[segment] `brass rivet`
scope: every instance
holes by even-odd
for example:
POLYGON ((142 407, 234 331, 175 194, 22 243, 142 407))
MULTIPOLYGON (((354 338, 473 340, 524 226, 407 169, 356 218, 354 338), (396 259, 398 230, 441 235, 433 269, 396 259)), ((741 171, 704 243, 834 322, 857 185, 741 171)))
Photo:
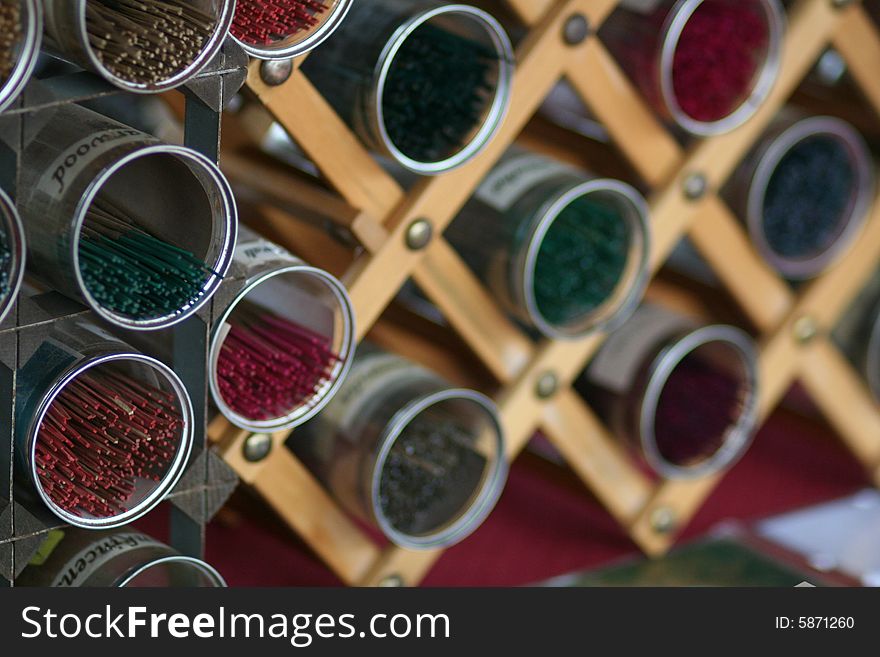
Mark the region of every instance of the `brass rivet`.
POLYGON ((558 376, 553 372, 545 372, 539 379, 536 385, 536 393, 539 398, 544 399, 549 399, 555 395, 559 386, 558 376))
POLYGON ((433 237, 433 227, 429 221, 425 219, 417 219, 411 223, 406 232, 406 244, 408 248, 414 251, 422 250, 429 245, 433 237))
POLYGON ((686 197, 691 200, 699 200, 708 192, 708 180, 704 174, 697 172, 688 175, 684 180, 683 185, 683 190, 686 197))
POLYGON ((812 316, 806 315, 796 320, 793 326, 793 333, 796 340, 802 344, 807 344, 817 337, 819 330, 818 322, 812 316))
POLYGON ((379 587, 387 588, 391 588, 404 587, 405 583, 402 577, 396 574, 392 574, 382 579, 378 584, 379 587))
POLYGON ((270 86, 279 86, 289 79, 293 71, 293 63, 290 58, 285 60, 271 60, 263 61, 260 66, 260 76, 264 83, 270 86))
POLYGON ((677 514, 673 509, 667 506, 662 506, 655 509, 652 513, 650 519, 651 527, 656 534, 666 535, 674 532, 678 524, 677 514))
POLYGON ((577 46, 584 42, 590 34, 590 28, 588 19, 583 14, 575 13, 566 20, 563 30, 563 37, 566 44, 570 46, 577 46))
POLYGON ((271 437, 266 434, 253 434, 247 438, 243 446, 243 454, 245 459, 252 463, 260 462, 266 458, 272 450, 273 445, 271 437))

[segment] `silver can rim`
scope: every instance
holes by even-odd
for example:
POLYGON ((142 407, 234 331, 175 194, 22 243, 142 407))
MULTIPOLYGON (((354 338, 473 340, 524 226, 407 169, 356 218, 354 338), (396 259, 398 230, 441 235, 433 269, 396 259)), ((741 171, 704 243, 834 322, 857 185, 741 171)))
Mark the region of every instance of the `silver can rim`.
POLYGON ((134 570, 126 574, 115 586, 121 588, 127 587, 139 576, 153 568, 167 564, 181 564, 194 569, 207 578, 215 588, 225 588, 228 586, 225 580, 219 572, 212 566, 206 562, 200 559, 183 555, 170 555, 168 556, 152 559, 140 565, 134 570))
POLYGON ((512 43, 506 32, 498 20, 485 11, 466 4, 449 4, 416 13, 400 25, 385 45, 379 57, 374 75, 375 81, 370 93, 370 120, 374 133, 379 136, 381 149, 401 166, 412 172, 423 175, 437 175, 460 167, 481 153, 498 133, 507 114, 511 98, 515 56, 512 43), (491 40, 496 53, 498 66, 498 78, 492 103, 478 131, 460 150, 448 157, 436 162, 424 162, 408 157, 392 141, 385 126, 383 102, 385 87, 396 56, 406 40, 420 27, 438 15, 457 15, 473 21, 482 27, 491 40))
POLYGON ((229 31, 234 14, 235 0, 220 0, 217 22, 210 37, 203 46, 198 56, 188 65, 171 76, 158 83, 136 83, 119 77, 110 71, 98 58, 91 46, 86 29, 86 8, 87 0, 78 0, 77 12, 78 22, 76 26, 78 40, 92 68, 103 78, 118 88, 137 94, 156 94, 176 88, 186 83, 198 75, 213 59, 220 49, 229 31))
POLYGON ((750 237, 760 254, 771 266, 791 280, 805 280, 813 277, 825 270, 845 254, 865 225, 873 199, 875 186, 875 175, 870 152, 863 138, 851 125, 840 119, 828 116, 814 116, 796 121, 777 136, 766 146, 749 182, 746 212, 746 223, 750 237), (856 175, 851 208, 837 220, 842 227, 837 237, 826 249, 806 258, 790 258, 782 256, 769 245, 764 229, 763 205, 771 177, 786 154, 803 141, 816 136, 826 136, 841 142, 850 156, 856 175))
POLYGON ((151 144, 139 148, 116 160, 92 179, 80 199, 73 216, 70 246, 70 256, 78 290, 91 310, 110 323, 129 330, 150 331, 168 328, 185 320, 200 310, 212 297, 219 287, 232 262, 238 226, 237 208, 231 186, 216 164, 197 151, 186 147, 167 144, 151 144), (147 320, 136 320, 106 309, 90 293, 80 271, 79 242, 88 209, 103 185, 116 173, 127 164, 137 159, 156 154, 172 155, 199 167, 213 183, 222 203, 219 213, 211 219, 215 222, 220 221, 222 240, 214 262, 210 263, 213 274, 207 277, 199 298, 181 311, 147 320))
POLYGON ((67 369, 55 379, 43 396, 27 430, 27 453, 29 474, 33 485, 41 500, 52 513, 70 525, 88 530, 114 529, 125 525, 145 515, 158 505, 173 488, 182 476, 192 450, 194 439, 194 413, 190 396, 184 384, 172 369, 157 359, 137 352, 117 351, 81 360, 67 369), (40 483, 36 463, 36 448, 39 428, 50 407, 65 386, 78 376, 91 369, 107 363, 120 361, 133 361, 151 368, 171 385, 179 404, 183 421, 178 448, 173 461, 166 474, 149 495, 131 509, 122 513, 104 518, 83 518, 62 509, 50 499, 40 483))
POLYGON ((0 188, 0 220, 2 220, 11 256, 9 270, 9 288, 0 300, 0 322, 3 322, 13 306, 20 291, 24 276, 26 261, 26 241, 23 223, 14 203, 4 191, 0 188))
POLYGON ((258 433, 281 431, 300 426, 320 413, 333 398, 344 382, 352 365, 352 357, 355 347, 355 319, 353 303, 345 287, 337 278, 320 268, 302 264, 285 266, 270 270, 250 280, 229 304, 216 323, 211 340, 209 355, 209 385, 213 401, 224 417, 240 428, 258 433), (234 310, 252 290, 271 279, 286 274, 293 274, 311 276, 326 286, 338 303, 343 320, 339 361, 333 370, 333 377, 314 396, 318 399, 312 406, 302 405, 284 417, 263 421, 254 421, 233 411, 223 399, 217 380, 217 365, 225 334, 222 329, 234 310))
POLYGON ((612 330, 622 325, 638 306, 650 279, 648 268, 651 239, 650 212, 647 202, 638 190, 623 181, 607 178, 597 178, 572 186, 560 194, 544 209, 530 236, 524 257, 516 259, 520 275, 515 278, 518 296, 523 300, 528 317, 541 334, 552 339, 572 340, 582 338, 598 330, 612 330), (641 246, 640 252, 635 255, 629 254, 631 275, 630 280, 619 282, 618 289, 626 289, 617 302, 607 308, 594 319, 589 319, 572 330, 566 330, 549 322, 540 311, 534 287, 537 261, 544 239, 555 221, 566 207, 579 198, 598 192, 606 192, 618 195, 633 211, 627 214, 631 229, 639 235, 641 246))
POLYGON ((262 60, 284 60, 301 56, 316 48, 330 38, 343 22, 352 6, 353 0, 339 0, 331 10, 331 14, 315 29, 309 32, 305 38, 298 39, 291 42, 292 36, 282 40, 276 45, 258 45, 250 44, 236 37, 230 29, 230 37, 249 55, 262 60))
POLYGON ((683 110, 677 101, 673 81, 673 66, 674 56, 684 28, 704 0, 679 0, 668 16, 662 32, 662 43, 659 61, 660 94, 662 101, 675 124, 692 135, 704 137, 727 133, 743 125, 754 115, 767 99, 774 86, 780 70, 782 47, 786 23, 785 14, 778 0, 757 0, 764 13, 767 22, 769 37, 766 56, 754 81, 751 91, 741 104, 726 116, 714 121, 707 122, 694 119, 683 110))
POLYGON ((43 34, 43 14, 40 0, 20 0, 21 9, 25 12, 24 31, 21 51, 12 72, 0 89, 0 113, 12 105, 26 86, 36 65, 40 52, 43 34))
POLYGON ((477 529, 494 509, 506 482, 508 471, 503 427, 498 414, 497 406, 486 395, 470 389, 450 388, 419 397, 411 401, 394 415, 382 432, 370 479, 371 512, 379 528, 392 543, 407 549, 423 550, 449 547, 463 540, 477 529), (459 400, 473 402, 488 418, 495 438, 493 460, 490 473, 485 477, 469 506, 461 512, 457 518, 433 532, 420 536, 413 536, 396 529, 382 511, 380 500, 380 489, 382 473, 391 449, 407 425, 418 415, 431 406, 448 400, 459 400))
POLYGON ((648 465, 657 473, 666 479, 694 479, 709 476, 730 467, 744 455, 752 441, 758 420, 759 391, 759 378, 757 362, 757 351, 751 338, 741 329, 727 325, 708 325, 685 333, 658 354, 652 363, 648 380, 639 410, 639 442, 648 465), (671 374, 686 356, 700 347, 712 343, 721 343, 731 348, 739 356, 743 369, 743 383, 746 393, 739 417, 734 425, 728 428, 726 437, 722 445, 713 455, 692 466, 682 466, 671 462, 664 458, 658 447, 654 430, 654 424, 661 394, 671 374))

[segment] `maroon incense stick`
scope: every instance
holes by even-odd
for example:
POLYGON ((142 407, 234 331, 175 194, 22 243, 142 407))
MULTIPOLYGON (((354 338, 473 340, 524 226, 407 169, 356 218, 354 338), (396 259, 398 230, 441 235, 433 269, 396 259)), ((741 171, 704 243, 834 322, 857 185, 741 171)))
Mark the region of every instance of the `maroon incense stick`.
POLYGON ((311 28, 319 23, 321 15, 328 9, 327 0, 238 0, 231 30, 232 34, 242 42, 253 45, 269 45, 311 28))

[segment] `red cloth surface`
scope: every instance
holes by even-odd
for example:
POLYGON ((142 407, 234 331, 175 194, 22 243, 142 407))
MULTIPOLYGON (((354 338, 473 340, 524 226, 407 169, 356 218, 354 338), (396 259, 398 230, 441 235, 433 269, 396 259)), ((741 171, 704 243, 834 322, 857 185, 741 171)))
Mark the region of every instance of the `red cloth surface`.
MULTIPOLYGON (((569 475, 517 461, 512 468, 509 483, 495 511, 479 530, 459 545, 446 552, 424 582, 434 586, 504 586, 529 584, 573 571, 596 567, 636 552, 636 548, 604 509, 582 488, 572 485, 569 475)), ((868 483, 865 473, 826 427, 789 413, 779 412, 767 423, 744 459, 729 473, 684 533, 683 539, 693 538, 729 518, 749 519, 766 516, 848 494, 868 483)), ((339 584, 338 579, 290 534, 275 523, 245 515, 235 524, 213 522, 207 530, 207 559, 220 570, 232 586, 318 586, 339 584)))

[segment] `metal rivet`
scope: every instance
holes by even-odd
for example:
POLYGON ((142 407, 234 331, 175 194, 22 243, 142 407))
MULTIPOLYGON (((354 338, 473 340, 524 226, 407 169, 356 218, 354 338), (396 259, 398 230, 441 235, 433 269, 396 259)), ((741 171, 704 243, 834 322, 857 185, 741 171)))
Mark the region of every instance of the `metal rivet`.
POLYGON ((802 344, 808 344, 819 334, 819 327, 817 321, 812 316, 806 315, 796 320, 793 326, 793 333, 796 340, 802 344))
POLYGON ((424 249, 431 241, 433 237, 433 228, 430 222, 425 219, 417 219, 411 223, 406 232, 406 244, 408 248, 415 251, 424 249))
POLYGON ((584 42, 590 34, 590 28, 588 19, 582 14, 577 13, 570 16, 566 21, 563 30, 563 37, 566 44, 571 46, 575 46, 584 42))
POLYGON ((293 71, 293 62, 290 58, 285 60, 271 60, 263 61, 260 66, 260 75, 263 82, 270 86, 279 86, 289 79, 293 71))
POLYGON ((691 200, 698 200, 704 196, 708 190, 708 181, 705 175, 699 172, 690 174, 686 177, 683 183, 683 189, 687 198, 691 200))
POLYGON ((545 372, 539 379, 536 386, 536 393, 539 398, 544 399, 548 399, 555 395, 559 387, 558 376, 553 372, 545 372))
POLYGON ((651 526, 654 532, 664 535, 672 533, 676 529, 678 522, 677 516, 675 512, 672 508, 666 506, 662 506, 655 509, 652 513, 650 518, 651 526))
POLYGON ((841 9, 846 7, 853 3, 853 0, 831 0, 831 3, 834 8, 841 9))
POLYGON ((379 587, 392 588, 400 587, 404 587, 405 583, 402 577, 396 574, 392 574, 382 579, 378 584, 379 587))
POLYGON ((253 434, 247 438, 243 446, 243 454, 245 459, 250 462, 254 463, 262 461, 268 456, 272 449, 273 445, 271 437, 266 434, 253 434))

